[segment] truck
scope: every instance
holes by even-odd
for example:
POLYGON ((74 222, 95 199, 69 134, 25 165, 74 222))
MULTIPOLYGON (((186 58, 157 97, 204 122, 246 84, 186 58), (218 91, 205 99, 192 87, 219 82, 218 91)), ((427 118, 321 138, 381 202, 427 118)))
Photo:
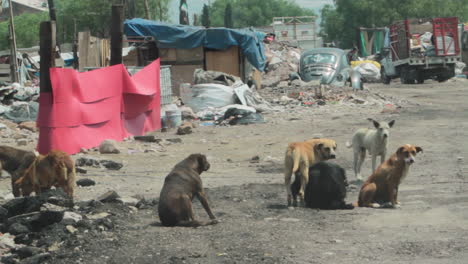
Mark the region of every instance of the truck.
POLYGON ((389 84, 393 78, 400 78, 401 83, 405 84, 424 83, 425 80, 432 79, 442 82, 447 80, 455 76, 455 65, 462 60, 461 56, 458 23, 458 18, 454 17, 446 18, 416 19, 408 19, 396 22, 389 27, 386 31, 385 38, 380 60, 381 66, 381 77, 383 83, 389 84))

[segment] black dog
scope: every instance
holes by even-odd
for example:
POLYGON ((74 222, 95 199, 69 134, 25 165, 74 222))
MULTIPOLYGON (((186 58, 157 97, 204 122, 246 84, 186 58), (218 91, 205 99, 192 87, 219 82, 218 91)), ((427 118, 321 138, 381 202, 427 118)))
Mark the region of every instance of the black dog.
POLYGON ((163 187, 160 194, 160 198, 158 208, 159 215, 162 225, 167 226, 189 226, 194 227, 218 223, 210 208, 204 192, 200 175, 203 171, 207 171, 210 167, 205 155, 199 154, 193 154, 188 157, 176 165, 165 179, 163 187), (195 217, 192 206, 192 200, 195 196, 198 198, 212 221, 203 222, 195 220, 195 217))
MULTIPOLYGON (((346 177, 345 170, 336 164, 328 162, 318 162, 309 168, 309 181, 305 190, 305 201, 306 207, 322 209, 354 209, 353 204, 346 204, 344 200, 346 196, 346 188, 348 185, 346 177)), ((297 175, 291 187, 293 197, 297 197, 299 190, 301 177, 297 175)))
POLYGON ((27 151, 7 146, 0 146, 0 177, 2 169, 8 172, 11 176, 11 181, 12 191, 15 198, 21 195, 20 188, 14 183, 21 177, 22 177, 27 168, 31 165, 36 158, 35 153, 31 151, 27 151))

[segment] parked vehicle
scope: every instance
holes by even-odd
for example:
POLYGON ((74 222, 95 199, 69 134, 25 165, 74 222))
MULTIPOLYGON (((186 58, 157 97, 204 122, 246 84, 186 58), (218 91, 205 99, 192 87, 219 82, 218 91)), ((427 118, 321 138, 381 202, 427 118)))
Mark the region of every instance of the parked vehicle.
MULTIPOLYGON (((335 48, 315 48, 302 53, 300 60, 299 76, 303 81, 307 82, 315 80, 320 82, 322 84, 330 84, 338 86, 344 86, 346 82, 351 81, 351 77, 352 69, 347 58, 347 53, 343 50, 335 48)), ((357 82, 356 86, 362 87, 360 80, 361 79, 353 78, 353 82, 357 82)))
POLYGON ((414 19, 409 19, 397 22, 391 25, 385 36, 385 45, 382 53, 383 57, 380 62, 382 66, 381 71, 382 80, 385 84, 389 84, 392 78, 400 77, 401 83, 407 84, 422 83, 428 79, 434 79, 443 82, 454 76, 455 63, 461 61, 459 36, 458 27, 458 18, 452 17, 450 18, 414 19))

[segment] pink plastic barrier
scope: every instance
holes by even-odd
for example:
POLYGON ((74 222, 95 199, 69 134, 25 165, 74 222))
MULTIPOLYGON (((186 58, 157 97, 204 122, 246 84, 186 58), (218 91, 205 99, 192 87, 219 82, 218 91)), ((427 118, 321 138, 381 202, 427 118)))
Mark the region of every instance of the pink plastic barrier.
POLYGON ((39 100, 40 104, 37 122, 39 129, 38 151, 42 154, 47 153, 54 148, 72 154, 79 152, 81 148, 90 148, 98 146, 104 139, 113 139, 119 141, 130 135, 142 135, 146 132, 161 129, 160 114, 160 63, 158 59, 131 77, 122 64, 81 73, 71 69, 54 68, 50 70, 53 93, 41 93, 39 100))

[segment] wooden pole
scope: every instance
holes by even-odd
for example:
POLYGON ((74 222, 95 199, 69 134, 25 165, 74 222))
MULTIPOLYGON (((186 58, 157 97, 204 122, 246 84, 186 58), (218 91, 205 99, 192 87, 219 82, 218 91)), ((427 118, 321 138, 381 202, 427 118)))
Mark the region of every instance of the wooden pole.
POLYGON ((52 93, 52 87, 50 77, 50 68, 55 67, 55 58, 56 38, 56 34, 55 21, 45 21, 40 24, 40 51, 39 49, 40 57, 40 93, 52 93))
POLYGON ((73 59, 74 57, 73 67, 75 70, 79 68, 78 50, 78 40, 77 25, 76 18, 74 18, 74 32, 73 49, 73 59))
POLYGON ((111 48, 110 65, 122 64, 122 59, 123 37, 123 5, 112 5, 111 29, 110 30, 111 40, 111 44, 110 42, 111 48))
MULTIPOLYGON (((57 24, 56 9, 54 4, 54 0, 48 0, 48 3, 50 20, 55 22, 55 28, 57 31, 57 24)), ((60 45, 57 37, 56 40, 56 44, 58 49, 57 50, 56 58, 60 58, 60 45)), ((65 30, 64 31, 65 33, 65 30)))
POLYGON ((151 19, 150 16, 149 9, 148 0, 144 0, 145 15, 146 19, 150 20, 151 19))
POLYGON ((10 61, 11 77, 13 82, 19 82, 18 62, 17 59, 17 52, 16 37, 14 24, 13 5, 12 1, 10 0, 9 1, 9 5, 10 27, 10 55, 11 53, 10 61))

